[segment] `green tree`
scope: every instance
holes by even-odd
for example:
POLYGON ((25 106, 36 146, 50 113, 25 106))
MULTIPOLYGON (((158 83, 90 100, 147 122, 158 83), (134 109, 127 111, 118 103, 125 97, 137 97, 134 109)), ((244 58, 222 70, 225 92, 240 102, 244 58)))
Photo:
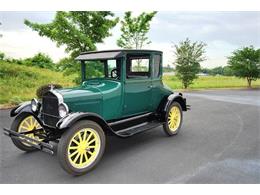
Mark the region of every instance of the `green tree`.
POLYGON ((229 66, 232 70, 235 75, 236 76, 242 78, 246 78, 248 83, 248 87, 251 87, 251 82, 259 78, 260 76, 260 49, 256 49, 252 46, 248 47, 245 47, 241 49, 235 50, 229 58, 228 56, 228 62, 229 66))
POLYGON ((223 75, 226 76, 234 76, 234 74, 232 70, 229 66, 224 66, 223 71, 223 75))
POLYGON ((224 71, 224 68, 221 66, 217 66, 219 67, 212 68, 210 71, 211 75, 215 76, 216 75, 223 75, 224 71))
POLYGON ((0 51, 0 60, 4 60, 5 56, 5 53, 4 53, 0 51))
POLYGON ((210 76, 211 72, 211 69, 207 68, 201 68, 201 70, 200 71, 205 74, 209 74, 210 76))
POLYGON ((202 42, 193 42, 193 43, 187 38, 186 40, 179 43, 179 45, 174 45, 175 51, 176 59, 174 63, 176 72, 176 76, 181 80, 183 85, 185 89, 191 84, 192 84, 193 80, 197 78, 197 75, 200 71, 200 63, 206 59, 204 55, 205 53, 205 48, 206 44, 202 42))
POLYGON ((96 50, 96 43, 102 43, 104 39, 112 34, 108 31, 112 28, 117 24, 119 18, 113 18, 114 14, 109 11, 69 11, 71 12, 58 11, 55 16, 54 20, 50 23, 45 24, 41 24, 30 22, 29 20, 25 20, 25 24, 34 30, 38 32, 40 36, 44 36, 49 38, 57 43, 57 46, 66 45, 66 51, 70 53, 72 57, 76 57, 80 52, 96 50))
POLYGON ((150 29, 150 23, 153 18, 157 12, 146 13, 144 12, 138 16, 133 18, 132 13, 133 12, 127 11, 129 12, 125 12, 124 20, 121 21, 121 29, 122 33, 120 37, 117 41, 117 45, 122 48, 129 49, 139 49, 143 48, 144 45, 149 44, 152 42, 148 40, 147 34, 150 29))

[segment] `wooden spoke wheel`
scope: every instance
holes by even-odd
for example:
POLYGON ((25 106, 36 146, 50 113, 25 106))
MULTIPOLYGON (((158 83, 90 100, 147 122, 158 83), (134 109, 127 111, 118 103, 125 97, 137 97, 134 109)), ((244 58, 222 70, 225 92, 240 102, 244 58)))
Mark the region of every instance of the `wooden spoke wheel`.
MULTIPOLYGON (((20 115, 17 116, 12 124, 11 129, 19 133, 28 132, 32 131, 32 133, 25 134, 25 136, 41 141, 44 140, 39 137, 40 136, 35 135, 35 130, 37 130, 38 128, 37 135, 45 133, 43 129, 37 120, 31 115, 28 113, 20 115)), ((29 143, 24 142, 16 139, 12 139, 13 143, 20 149, 24 151, 32 151, 36 149, 28 143, 36 144, 38 143, 31 141, 27 140, 29 143)))
POLYGON ((103 155, 105 147, 105 136, 103 131, 101 127, 96 123, 92 121, 81 121, 76 123, 73 127, 69 129, 62 135, 58 148, 58 157, 62 167, 69 173, 75 175, 80 175, 85 173, 91 170, 99 161, 103 155))
POLYGON ((168 109, 166 115, 166 123, 164 125, 164 130, 169 136, 176 135, 179 131, 181 127, 182 123, 183 114, 182 113, 182 109, 179 103, 177 102, 173 102, 168 109))

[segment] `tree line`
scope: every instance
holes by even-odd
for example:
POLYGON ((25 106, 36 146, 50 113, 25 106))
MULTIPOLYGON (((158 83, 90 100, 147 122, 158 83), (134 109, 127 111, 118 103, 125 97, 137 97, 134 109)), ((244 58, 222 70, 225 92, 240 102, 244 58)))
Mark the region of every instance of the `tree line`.
MULTIPOLYGON (((54 64, 49 56, 41 53, 35 55, 34 57, 22 60, 17 60, 17 64, 33 65, 58 71, 64 71, 65 74, 73 74, 80 71, 80 64, 73 59, 82 52, 89 51, 93 51, 97 49, 96 44, 103 43, 104 39, 112 35, 110 31, 120 22, 121 26, 121 34, 117 41, 117 45, 122 48, 129 49, 141 49, 152 42, 148 39, 148 33, 150 29, 150 24, 157 12, 143 13, 137 16, 133 16, 131 12, 125 12, 124 17, 121 19, 115 16, 113 12, 107 11, 57 11, 53 20, 49 23, 41 24, 26 20, 23 22, 29 27, 41 36, 47 37, 56 43, 58 47, 62 45, 65 46, 65 50, 68 54, 68 57, 61 59, 58 63, 54 64)), ((220 74, 225 75, 234 75, 246 79, 250 88, 252 82, 260 77, 260 50, 251 46, 241 48, 234 51, 228 58, 228 66, 224 67, 218 67, 213 69, 201 68, 201 62, 206 60, 206 43, 196 41, 194 42, 187 38, 179 43, 174 45, 174 54, 176 61, 172 62, 177 76, 182 82, 185 89, 195 81, 199 72, 206 73, 212 75, 220 74)), ((90 69, 88 74, 99 74, 95 71, 90 69)), ((3 54, 0 53, 0 58, 4 59, 3 54)))

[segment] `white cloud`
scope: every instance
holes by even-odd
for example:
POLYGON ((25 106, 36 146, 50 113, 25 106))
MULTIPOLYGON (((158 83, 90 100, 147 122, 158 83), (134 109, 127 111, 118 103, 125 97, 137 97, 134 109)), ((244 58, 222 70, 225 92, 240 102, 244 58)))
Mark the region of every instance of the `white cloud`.
POLYGON ((20 30, 18 31, 8 31, 2 32, 0 33, 4 35, 3 36, 0 40, 0 50, 5 53, 8 57, 17 58, 24 58, 31 57, 35 54, 39 52, 42 52, 47 54, 55 61, 57 61, 67 55, 64 51, 65 48, 63 47, 58 48, 54 42, 47 38, 39 36, 37 32, 34 32, 30 30, 20 30))

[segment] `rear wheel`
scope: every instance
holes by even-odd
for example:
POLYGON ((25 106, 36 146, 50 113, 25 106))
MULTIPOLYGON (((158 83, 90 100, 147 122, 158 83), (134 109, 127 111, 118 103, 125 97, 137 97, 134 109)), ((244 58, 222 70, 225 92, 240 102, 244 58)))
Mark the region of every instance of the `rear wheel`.
POLYGON ((81 175, 93 169, 98 163, 101 159, 103 155, 105 148, 105 135, 101 127, 96 123, 92 121, 81 121, 77 123, 63 134, 59 143, 58 150, 58 158, 61 165, 64 170, 73 175, 81 175))
POLYGON ((163 126, 165 133, 170 136, 176 135, 179 131, 181 127, 182 123, 183 116, 182 109, 182 108, 178 102, 173 102, 169 107, 167 110, 166 117, 166 122, 163 126))
MULTIPOLYGON (((37 129, 41 129, 36 133, 40 134, 43 133, 43 130, 41 126, 38 121, 34 118, 34 116, 28 113, 23 113, 25 114, 21 114, 16 117, 11 126, 11 130, 13 130, 19 133, 32 131, 37 129)), ((12 138, 12 140, 16 147, 24 151, 31 152, 29 151, 37 150, 28 143, 12 138)), ((42 141, 42 139, 38 137, 35 133, 29 133, 31 134, 26 134, 27 137, 35 139, 39 141, 42 141)), ((37 144, 37 143, 29 141, 30 142, 33 144, 37 144)))

